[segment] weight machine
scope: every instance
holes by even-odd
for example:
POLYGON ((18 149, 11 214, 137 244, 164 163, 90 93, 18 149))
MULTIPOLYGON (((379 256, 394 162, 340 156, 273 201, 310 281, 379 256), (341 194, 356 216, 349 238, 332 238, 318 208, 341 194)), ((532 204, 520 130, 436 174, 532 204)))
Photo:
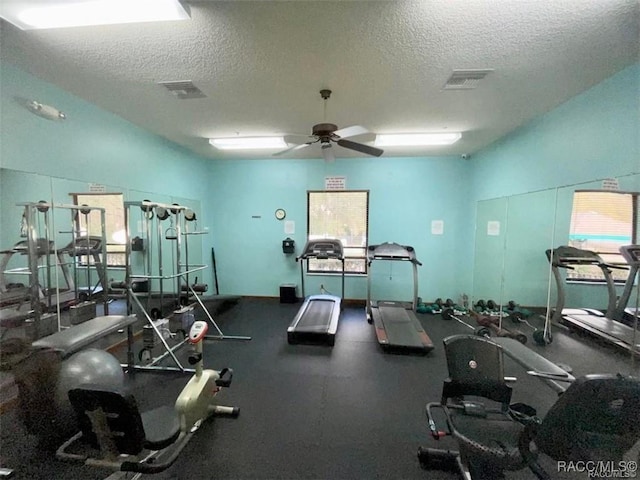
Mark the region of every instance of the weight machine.
MULTIPOLYGON (((89 253, 77 241, 75 228, 69 232, 58 233, 73 233, 73 240, 64 250, 55 247, 53 208, 72 211, 72 218, 80 211, 99 210, 101 215, 101 232, 99 245, 91 250, 99 277, 103 283, 106 276, 105 263, 97 260, 106 257, 105 214, 103 208, 49 203, 45 201, 19 203, 15 205, 23 208, 21 235, 27 239, 20 241, 10 250, 4 252, 0 286, 4 289, 8 289, 6 275, 26 276, 28 280, 28 287, 22 289, 22 295, 11 309, 2 309, 0 316, 3 326, 15 323, 17 316, 25 321, 32 330, 29 335, 33 340, 62 329, 60 321, 60 310, 78 302, 78 291, 73 278, 78 267, 75 257, 73 262, 74 274, 72 275, 64 255, 71 252, 84 255, 89 253), (10 260, 14 254, 24 255, 26 259, 26 266, 7 268, 10 260), (56 311, 57 321, 48 313, 56 311)), ((108 315, 108 303, 105 297, 104 302, 105 315, 108 315)))
POLYGON ((246 336, 230 336, 223 333, 211 315, 193 286, 189 284, 189 277, 206 269, 207 265, 194 265, 188 263, 188 235, 207 233, 195 231, 182 230, 184 223, 195 220, 195 213, 186 207, 176 204, 169 205, 145 200, 125 202, 126 249, 125 276, 124 287, 127 292, 127 308, 129 315, 135 307, 146 322, 148 346, 144 347, 140 353, 140 360, 145 359, 149 362, 145 365, 135 365, 133 360, 134 352, 130 348, 128 354, 128 364, 123 366, 143 371, 170 371, 191 372, 195 370, 185 368, 174 353, 184 345, 187 338, 182 338, 172 346, 167 340, 175 337, 180 329, 183 333, 188 332, 193 315, 193 310, 197 305, 203 310, 209 323, 215 330, 216 334, 206 336, 207 339, 225 340, 251 340, 246 336), (142 213, 142 231, 144 238, 136 237, 136 251, 144 250, 143 273, 134 273, 132 264, 133 240, 131 229, 132 208, 139 208, 142 213), (166 241, 170 241, 173 267, 171 273, 165 272, 162 244, 166 241), (174 293, 170 302, 165 303, 164 281, 173 281, 174 293), (151 342, 159 340, 164 350, 161 355, 151 359, 151 342), (180 324, 174 333, 171 328, 171 321, 165 322, 162 314, 169 311, 174 320, 179 317, 180 324), (158 363, 170 356, 177 367, 162 366, 158 363), (158 257, 157 272, 152 269, 152 256, 156 252, 158 257), (152 223, 155 223, 156 239, 157 245, 153 249, 152 223), (183 285, 187 292, 185 305, 181 305, 183 285), (161 221, 170 220, 170 226, 165 229, 161 221), (160 287, 157 293, 151 292, 154 283, 160 287), (185 262, 182 264, 182 255, 183 239, 185 252, 185 262), (150 308, 158 298, 160 307, 150 308), (191 298, 196 300, 192 303, 187 303, 191 298), (134 287, 142 284, 142 288, 134 287))

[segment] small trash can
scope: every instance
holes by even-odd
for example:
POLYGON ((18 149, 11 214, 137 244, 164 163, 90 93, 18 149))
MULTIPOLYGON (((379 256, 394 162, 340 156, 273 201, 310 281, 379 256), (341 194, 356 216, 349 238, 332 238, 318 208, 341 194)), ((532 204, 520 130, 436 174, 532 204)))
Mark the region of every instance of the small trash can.
POLYGON ((298 299, 296 293, 297 284, 280 284, 280 303, 297 303, 298 299))

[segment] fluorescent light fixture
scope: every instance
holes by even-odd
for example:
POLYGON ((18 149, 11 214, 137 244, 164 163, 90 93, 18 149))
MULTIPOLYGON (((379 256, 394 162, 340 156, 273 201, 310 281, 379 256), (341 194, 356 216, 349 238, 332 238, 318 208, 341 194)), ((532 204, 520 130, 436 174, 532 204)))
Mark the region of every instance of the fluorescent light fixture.
POLYGON ((233 137, 229 138, 215 138, 209 139, 209 143, 213 146, 221 150, 233 150, 256 149, 264 149, 287 148, 287 144, 282 137, 233 137))
POLYGON ((0 17, 23 30, 62 28, 85 26, 189 19, 189 13, 179 0, 62 0, 55 1, 49 0, 1 0, 0 5, 0 17))
POLYGON ((450 145, 461 139, 461 133, 457 132, 451 132, 449 133, 436 133, 402 134, 377 134, 375 142, 375 146, 379 147, 396 146, 429 146, 450 145))

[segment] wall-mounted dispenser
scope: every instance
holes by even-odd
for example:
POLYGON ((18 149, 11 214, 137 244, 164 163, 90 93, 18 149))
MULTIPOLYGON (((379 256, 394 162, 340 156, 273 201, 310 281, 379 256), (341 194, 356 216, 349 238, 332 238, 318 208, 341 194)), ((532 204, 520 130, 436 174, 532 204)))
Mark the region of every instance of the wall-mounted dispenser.
POLYGON ((286 239, 282 241, 282 249, 284 254, 293 254, 295 251, 295 241, 288 237, 286 239))
POLYGON ((131 250, 134 251, 144 251, 144 242, 143 238, 137 236, 131 239, 131 250))

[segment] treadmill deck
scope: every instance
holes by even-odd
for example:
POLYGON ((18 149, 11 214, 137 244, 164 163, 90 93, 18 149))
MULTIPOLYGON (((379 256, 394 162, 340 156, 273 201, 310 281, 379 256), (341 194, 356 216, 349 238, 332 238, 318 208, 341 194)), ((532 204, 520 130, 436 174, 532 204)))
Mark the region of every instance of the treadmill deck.
POLYGON ((393 302, 377 302, 376 306, 372 305, 371 313, 377 336, 379 342, 384 349, 389 350, 394 349, 411 350, 425 354, 434 348, 433 343, 424 330, 421 324, 412 311, 399 303, 395 306, 393 302))
POLYGON ((634 351, 640 354, 640 332, 636 332, 635 337, 635 348, 633 348, 634 342, 634 329, 624 324, 607 318, 603 316, 596 316, 585 314, 566 314, 563 310, 563 318, 564 322, 596 335, 606 340, 611 343, 628 351, 634 351))
POLYGON ((288 343, 297 343, 301 341, 325 341, 331 345, 334 344, 341 307, 341 298, 333 295, 314 295, 307 298, 299 310, 296 316, 287 330, 288 343))

